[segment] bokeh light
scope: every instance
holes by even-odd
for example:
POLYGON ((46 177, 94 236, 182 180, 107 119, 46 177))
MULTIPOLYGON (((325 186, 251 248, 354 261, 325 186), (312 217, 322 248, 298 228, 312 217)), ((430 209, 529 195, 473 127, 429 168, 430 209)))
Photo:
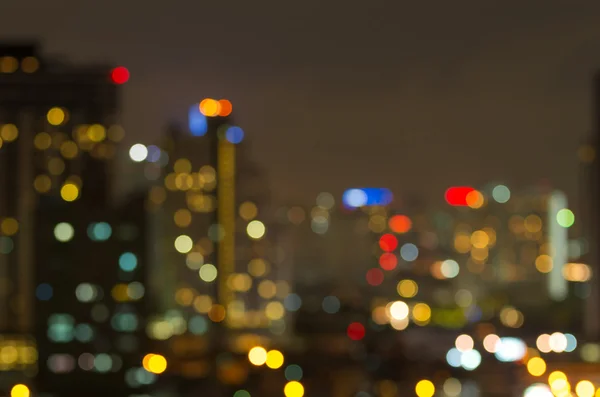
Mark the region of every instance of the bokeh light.
POLYGON ((433 397, 435 393, 435 387, 433 383, 429 380, 421 380, 416 384, 415 391, 416 395, 419 397, 433 397))

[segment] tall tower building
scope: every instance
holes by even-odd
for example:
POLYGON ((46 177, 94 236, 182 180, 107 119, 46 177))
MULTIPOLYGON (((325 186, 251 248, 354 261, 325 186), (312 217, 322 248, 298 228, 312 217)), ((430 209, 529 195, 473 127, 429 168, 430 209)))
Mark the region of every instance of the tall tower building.
MULTIPOLYGON (((121 67, 73 65, 42 56, 36 44, 0 44, 0 285, 0 343, 15 347, 19 355, 2 357, 0 371, 27 367, 31 373, 39 370, 40 390, 63 395, 76 394, 102 384, 99 374, 109 372, 125 381, 115 364, 122 357, 109 357, 108 352, 114 341, 102 332, 102 325, 93 325, 92 307, 81 307, 94 301, 98 306, 111 299, 111 289, 119 278, 113 273, 91 275, 112 261, 114 272, 119 268, 118 257, 127 247, 112 243, 102 246, 98 241, 108 241, 122 223, 110 204, 113 159, 117 142, 123 138, 123 130, 118 123, 118 85, 127 81, 130 72, 121 67), (92 301, 78 299, 92 291, 92 301), (36 338, 39 350, 28 340, 33 334, 36 338), (39 354, 39 368, 32 368, 39 354), (77 378, 79 382, 68 381, 77 378)), ((118 308, 114 300, 106 306, 108 317, 118 308)), ((140 227, 140 217, 134 218, 140 227)))

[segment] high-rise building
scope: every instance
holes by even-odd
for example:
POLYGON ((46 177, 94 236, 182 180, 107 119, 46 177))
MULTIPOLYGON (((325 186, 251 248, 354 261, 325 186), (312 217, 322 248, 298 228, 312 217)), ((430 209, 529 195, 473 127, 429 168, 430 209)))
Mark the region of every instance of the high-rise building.
MULTIPOLYGON (((0 370, 27 369, 40 372, 40 389, 62 395, 73 395, 94 389, 101 393, 105 372, 116 371, 112 376, 120 376, 125 384, 119 357, 109 357, 115 339, 108 335, 120 330, 92 323, 92 307, 85 308, 80 298, 92 296, 99 308, 93 312, 99 315, 105 302, 110 317, 124 308, 111 300, 111 288, 119 284, 117 297, 121 297, 128 287, 117 272, 121 252, 143 252, 138 239, 133 245, 110 238, 113 230, 126 230, 125 222, 142 231, 142 216, 129 208, 125 213, 110 204, 113 159, 117 142, 123 138, 123 130, 118 123, 118 85, 127 81, 130 73, 123 67, 74 65, 42 56, 36 44, 0 44, 0 223, 0 330, 3 345, 16 348, 18 355, 2 355, 0 370), (39 346, 39 355, 31 339, 34 334, 39 346), (91 273, 98 273, 98 278, 92 283, 91 273), (86 379, 74 383, 72 379, 86 379)), ((132 317, 119 317, 111 324, 126 327, 132 327, 132 317)), ((139 294, 140 288, 134 285, 134 295, 139 294)), ((0 376, 0 383, 8 378, 0 376)))

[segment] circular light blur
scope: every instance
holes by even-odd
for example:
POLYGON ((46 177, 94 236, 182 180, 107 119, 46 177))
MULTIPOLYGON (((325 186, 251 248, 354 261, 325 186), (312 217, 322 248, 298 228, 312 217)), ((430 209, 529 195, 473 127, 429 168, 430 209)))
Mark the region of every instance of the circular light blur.
POLYGON ((402 320, 408 317, 409 313, 409 309, 408 305, 404 302, 400 301, 395 301, 397 302, 392 303, 389 309, 391 317, 397 320, 402 320))
POLYGON ((508 202, 511 196, 511 194, 509 188, 503 185, 499 185, 495 187, 494 188, 492 192, 492 196, 496 202, 500 203, 504 203, 508 202))
POLYGON ((248 354, 248 358, 251 364, 255 365, 256 366, 261 366, 265 364, 267 360, 267 352, 263 347, 257 346, 251 349, 248 354))
POLYGON ((453 260, 449 259, 444 261, 443 261, 441 265, 440 270, 443 276, 447 278, 454 278, 459 274, 460 268, 457 262, 453 260))
POLYGON ((148 154, 148 150, 146 146, 138 143, 131 146, 129 153, 130 158, 135 162, 141 162, 145 160, 147 158, 148 154))
POLYGON ((359 189, 350 189, 345 192, 343 196, 343 201, 346 206, 353 208, 357 208, 366 205, 368 198, 367 194, 363 190, 359 189))
POLYGON ((538 357, 532 357, 527 363, 527 369, 530 374, 537 377, 542 376, 546 371, 547 366, 545 362, 542 358, 538 357))
POLYGON ((567 347, 568 343, 568 341, 565 335, 559 332, 556 332, 551 335, 550 336, 549 341, 549 345, 551 350, 557 353, 561 353, 565 351, 567 347))
POLYGON ((578 382, 575 388, 576 393, 578 397, 593 397, 595 393, 595 388, 593 383, 587 380, 583 380, 579 382, 578 382))
POLYGON ((455 341, 455 347, 461 352, 466 352, 473 349, 474 345, 474 341, 472 337, 468 335, 464 334, 458 336, 455 341))
POLYGON ((456 397, 460 396, 462 390, 462 386, 460 381, 458 379, 454 378, 449 378, 444 382, 443 386, 443 390, 447 397, 456 397))
POLYGON ((285 385, 284 389, 284 393, 286 397, 303 397, 304 393, 304 388, 302 384, 300 382, 296 381, 290 381, 285 385))
POLYGON ((550 335, 546 334, 542 334, 537 338, 536 342, 536 346, 539 351, 543 353, 548 353, 552 350, 550 344, 550 335))
POLYGON ((458 349, 454 348, 451 348, 446 355, 446 360, 448 364, 449 365, 455 368, 457 368, 461 366, 461 360, 462 354, 458 349))
POLYGON ((498 343, 500 339, 497 335, 493 334, 490 334, 485 337, 483 341, 483 345, 486 351, 490 353, 495 353, 497 344, 498 343))
POLYGON ((565 336, 567 340, 567 346, 565 350, 565 352, 573 352, 577 347, 577 340, 575 336, 567 333, 565 336))
POLYGON ((509 337, 504 337, 499 340, 496 346, 495 356, 499 361, 504 362, 513 362, 521 360, 525 356, 527 349, 526 345, 521 339, 509 337))
POLYGON ((281 367, 283 365, 284 361, 284 357, 282 353, 280 351, 276 350, 270 350, 267 354, 266 363, 267 367, 271 368, 272 369, 277 369, 281 367))
POLYGON ((193 247, 193 242, 191 238, 189 236, 185 235, 181 235, 176 238, 176 239, 174 243, 175 249, 180 253, 188 253, 193 247))
POLYGON ((71 240, 73 238, 74 234, 74 229, 72 225, 68 223, 64 222, 61 222, 56 225, 54 229, 54 235, 57 240, 61 242, 67 242, 71 240))
POLYGON ((259 239, 263 237, 266 231, 265 225, 260 221, 256 220, 252 220, 247 226, 247 232, 248 236, 254 239, 259 239))
POLYGON ((417 259, 419 252, 417 246, 411 243, 407 243, 402 246, 400 250, 400 254, 403 260, 408 261, 406 262, 411 262, 417 259))
POLYGON ((212 282, 217 279, 218 272, 217 268, 214 265, 210 264, 206 264, 202 265, 199 271, 199 275, 202 280, 206 282, 212 282))
POLYGON ((530 386, 526 389, 523 395, 523 397, 554 397, 550 389, 547 385, 539 383, 530 386))
POLYGON ((433 397, 435 393, 435 387, 433 383, 431 381, 427 380, 422 380, 417 383, 417 384, 415 388, 415 391, 418 397, 433 397))
POLYGON ((476 349, 472 349, 462 353, 461 360, 461 366, 466 370, 471 371, 476 369, 481 363, 481 355, 476 349))

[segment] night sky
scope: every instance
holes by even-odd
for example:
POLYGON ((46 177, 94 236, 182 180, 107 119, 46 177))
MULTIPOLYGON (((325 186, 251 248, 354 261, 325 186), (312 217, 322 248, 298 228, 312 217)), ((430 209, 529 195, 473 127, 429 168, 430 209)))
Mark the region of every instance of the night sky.
POLYGON ((133 142, 154 143, 169 118, 184 121, 188 106, 206 97, 228 98, 233 102, 235 118, 251 140, 253 155, 267 171, 276 197, 281 202, 309 202, 322 190, 339 193, 348 186, 387 185, 398 195, 418 195, 434 203, 442 201, 444 188, 453 184, 479 184, 494 180, 513 186, 523 186, 547 177, 575 198, 579 181, 576 149, 591 131, 591 77, 600 64, 600 2, 547 1, 505 1, 419 2, 397 1, 270 1, 0 0, 0 38, 41 38, 48 52, 65 54, 75 61, 106 62, 128 66, 133 76, 124 89, 124 123, 129 135, 127 146, 133 142))

